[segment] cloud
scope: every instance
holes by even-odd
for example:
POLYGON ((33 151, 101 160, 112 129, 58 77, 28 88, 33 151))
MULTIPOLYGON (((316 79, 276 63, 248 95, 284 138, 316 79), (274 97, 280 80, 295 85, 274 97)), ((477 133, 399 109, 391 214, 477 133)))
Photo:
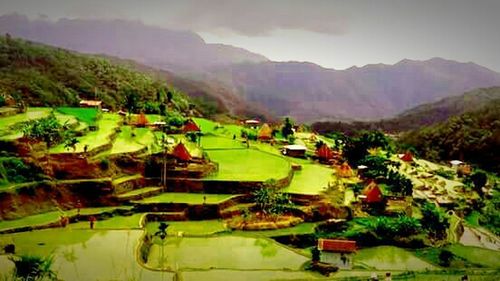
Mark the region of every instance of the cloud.
POLYGON ((249 36, 258 36, 271 34, 274 30, 302 30, 325 34, 334 35, 344 34, 348 30, 347 20, 338 9, 337 1, 329 0, 172 0, 90 0, 83 1, 76 0, 8 0, 0 4, 0 9, 9 12, 16 12, 34 17, 41 14, 48 15, 51 19, 64 18, 100 18, 113 19, 117 18, 139 20, 147 24, 153 24, 169 28, 184 29, 202 32, 216 33, 225 32, 249 36))

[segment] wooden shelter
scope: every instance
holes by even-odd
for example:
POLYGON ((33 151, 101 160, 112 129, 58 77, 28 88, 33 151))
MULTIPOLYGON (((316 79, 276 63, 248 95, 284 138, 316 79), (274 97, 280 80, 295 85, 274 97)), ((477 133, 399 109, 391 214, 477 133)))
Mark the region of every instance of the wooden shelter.
POLYGON ((407 152, 403 154, 400 158, 402 161, 407 162, 412 162, 413 160, 413 156, 411 152, 407 151, 407 152))
POLYGON ((192 157, 189 152, 185 146, 181 141, 174 149, 172 153, 173 156, 178 160, 186 162, 190 161, 192 158, 192 157))
POLYGON ((283 147, 282 154, 292 157, 297 157, 301 158, 306 156, 305 155, 307 149, 305 146, 301 145, 287 145, 283 147))
POLYGON ((257 136, 259 140, 268 140, 272 139, 272 130, 268 124, 266 123, 264 123, 259 130, 257 136))
POLYGON ((376 181, 372 181, 364 188, 363 193, 366 197, 362 200, 366 203, 370 204, 375 203, 379 203, 383 201, 383 196, 382 192, 380 188, 375 182, 376 181))
POLYGON ((338 176, 344 178, 349 178, 354 176, 354 173, 352 169, 346 161, 339 166, 336 166, 337 177, 338 176))
POLYGON ((149 122, 148 121, 145 114, 144 113, 140 113, 137 117, 135 124, 138 127, 145 127, 147 126, 149 122))
POLYGON ((339 268, 348 269, 352 268, 352 263, 353 255, 357 249, 356 245, 356 241, 348 240, 326 239, 318 239, 318 243, 317 247, 321 252, 320 258, 320 262, 326 263, 338 266, 339 268))
POLYGON ((184 133, 193 132, 199 132, 201 131, 198 125, 191 119, 188 119, 184 125, 183 130, 184 133))
POLYGON ((332 149, 326 144, 322 144, 316 151, 316 155, 320 160, 327 161, 334 158, 334 153, 332 149))
POLYGON ((102 104, 102 101, 98 100, 81 100, 79 103, 80 107, 98 108, 101 108, 102 104))

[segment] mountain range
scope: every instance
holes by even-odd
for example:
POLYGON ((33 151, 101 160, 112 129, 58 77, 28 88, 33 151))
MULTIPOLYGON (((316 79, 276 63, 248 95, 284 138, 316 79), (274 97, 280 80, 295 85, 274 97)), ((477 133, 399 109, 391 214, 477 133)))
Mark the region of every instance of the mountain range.
POLYGON ((99 20, 61 19, 55 22, 41 19, 32 20, 20 15, 5 15, 0 17, 0 32, 30 40, 87 53, 98 53, 136 61, 145 65, 173 73, 185 83, 196 82, 204 88, 202 98, 225 107, 232 113, 240 112, 251 103, 256 110, 247 110, 246 115, 265 116, 268 111, 274 117, 290 116, 301 122, 309 122, 321 120, 370 120, 392 117, 413 107, 483 87, 500 86, 500 74, 491 70, 473 63, 464 63, 438 58, 421 61, 405 59, 393 65, 378 64, 341 70, 329 69, 307 62, 273 62, 263 56, 235 47, 218 44, 207 44, 198 34, 188 31, 179 31, 145 25, 139 22, 120 20, 99 20))

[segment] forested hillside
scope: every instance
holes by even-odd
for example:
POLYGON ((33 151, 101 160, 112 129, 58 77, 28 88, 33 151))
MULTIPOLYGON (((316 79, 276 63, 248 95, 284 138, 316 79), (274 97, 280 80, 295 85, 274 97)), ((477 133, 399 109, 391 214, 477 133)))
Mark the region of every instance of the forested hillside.
POLYGON ((456 97, 448 97, 433 103, 425 104, 406 111, 393 118, 370 122, 362 122, 358 121, 348 122, 317 122, 313 124, 313 128, 319 132, 326 133, 334 131, 339 131, 350 134, 359 130, 380 130, 392 133, 418 129, 422 127, 431 125, 445 121, 451 117, 460 115, 464 113, 477 110, 497 100, 500 100, 500 87, 492 87, 490 88, 481 88, 470 91, 456 97))
POLYGON ((186 110, 189 105, 188 101, 184 95, 173 88, 166 85, 164 81, 113 63, 106 59, 95 56, 83 55, 65 50, 42 45, 18 39, 14 39, 9 36, 0 36, 0 94, 5 97, 10 96, 18 102, 22 100, 28 105, 41 106, 77 105, 80 99, 101 99, 108 108, 117 109, 122 107, 127 96, 136 95, 143 106, 152 113, 160 110, 161 99, 165 99, 169 96, 176 101, 176 105, 186 110))
POLYGON ((406 133, 399 139, 402 143, 413 146, 419 152, 421 157, 432 160, 445 160, 458 159, 472 163, 484 169, 498 173, 500 170, 500 155, 498 151, 500 144, 500 100, 497 99, 481 109, 450 118, 445 122, 406 133))

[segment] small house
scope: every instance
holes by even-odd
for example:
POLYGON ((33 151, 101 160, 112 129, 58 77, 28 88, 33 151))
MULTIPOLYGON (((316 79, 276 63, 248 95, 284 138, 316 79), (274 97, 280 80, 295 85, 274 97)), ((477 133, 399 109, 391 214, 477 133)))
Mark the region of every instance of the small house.
POLYGON ((192 157, 189 152, 185 146, 181 141, 174 149, 172 153, 173 157, 180 161, 185 162, 191 161, 192 157))
POLYGON ((365 197, 363 198, 363 202, 368 204, 381 203, 383 200, 383 194, 380 188, 375 182, 376 181, 372 181, 364 188, 363 193, 365 197))
POLYGON ((254 128, 254 129, 258 127, 260 125, 260 121, 255 119, 248 119, 250 120, 245 120, 244 123, 246 127, 250 128, 254 128))
POLYGON ((96 108, 100 109, 102 105, 102 101, 98 100, 81 100, 79 103, 80 107, 95 108, 96 108))
POLYGON ((187 120, 183 127, 183 133, 195 132, 199 132, 201 131, 198 125, 191 119, 190 119, 188 120, 187 120))
POLYGON ((305 157, 305 154, 307 149, 305 146, 301 145, 287 145, 285 146, 284 146, 282 151, 283 155, 289 156, 292 157, 297 157, 301 158, 305 157))
POLYGON ((344 178, 349 178, 354 176, 354 173, 352 169, 346 161, 339 166, 336 166, 336 172, 337 176, 344 178))
POLYGON ((330 160, 334 158, 334 153, 332 149, 325 144, 322 144, 316 151, 316 155, 320 160, 321 161, 326 161, 330 160))
POLYGON ((402 161, 407 162, 413 162, 413 156, 411 152, 407 152, 405 153, 399 157, 402 161))
POLYGON ((356 250, 356 241, 347 240, 325 239, 319 239, 317 247, 320 251, 320 262, 326 263, 338 266, 341 269, 351 269, 353 264, 353 257, 356 250))
POLYGON ((268 124, 266 123, 264 123, 258 132, 257 137, 259 140, 263 141, 267 141, 272 139, 272 130, 268 124))

